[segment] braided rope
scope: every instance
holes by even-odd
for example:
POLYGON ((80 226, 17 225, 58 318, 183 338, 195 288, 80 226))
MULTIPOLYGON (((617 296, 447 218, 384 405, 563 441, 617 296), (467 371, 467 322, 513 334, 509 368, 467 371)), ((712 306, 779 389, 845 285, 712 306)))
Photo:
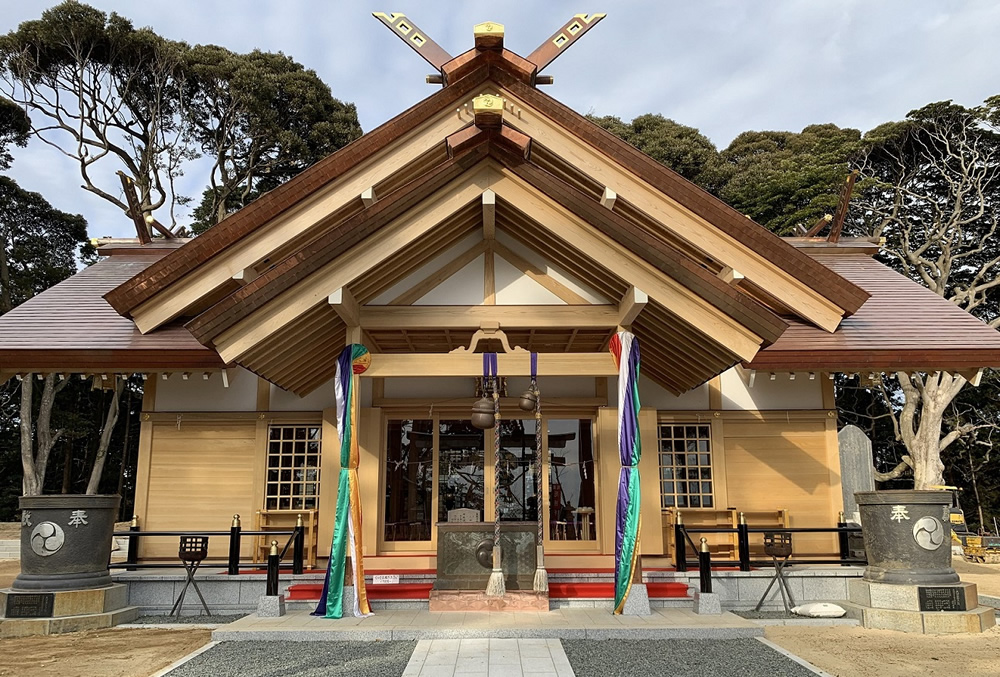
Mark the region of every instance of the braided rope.
POLYGON ((538 389, 536 379, 532 378, 531 389, 535 396, 535 419, 536 425, 535 442, 536 446, 535 461, 535 473, 537 484, 536 495, 537 529, 537 545, 542 547, 544 536, 544 520, 541 497, 544 491, 542 484, 542 473, 543 467, 542 456, 543 452, 542 439, 542 421, 540 393, 538 389))
POLYGON ((500 539, 500 526, 501 512, 500 507, 501 503, 500 494, 501 459, 500 450, 500 417, 499 394, 499 377, 494 374, 493 383, 493 393, 495 420, 494 427, 494 437, 495 493, 495 502, 494 547, 499 549, 500 539))

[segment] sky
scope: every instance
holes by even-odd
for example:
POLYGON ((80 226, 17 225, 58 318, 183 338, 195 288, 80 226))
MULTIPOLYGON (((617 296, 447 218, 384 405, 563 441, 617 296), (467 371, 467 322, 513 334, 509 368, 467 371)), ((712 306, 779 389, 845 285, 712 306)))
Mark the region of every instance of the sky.
MULTIPOLYGON (((1000 63, 1000 4, 994 0, 621 0, 593 6, 579 1, 479 0, 398 1, 393 5, 312 0, 149 0, 91 0, 88 4, 108 12, 115 11, 165 37, 194 44, 217 44, 235 51, 282 51, 319 74, 336 97, 356 104, 362 128, 368 132, 437 89, 423 82, 431 67, 371 15, 372 11, 402 12, 449 53, 456 56, 473 46, 472 26, 486 20, 505 24, 505 47, 527 56, 576 13, 602 11, 609 15, 544 71, 556 79, 545 91, 577 111, 626 119, 652 111, 699 129, 722 149, 743 130, 801 130, 805 125, 828 122, 865 131, 933 101, 950 99, 971 107, 1000 92, 995 64, 1000 63)), ((118 209, 81 189, 77 164, 36 140, 16 152, 11 175, 26 189, 40 192, 58 208, 87 217, 91 236, 134 237, 133 225, 118 209)), ((0 0, 0 32, 14 30, 20 22, 36 18, 55 1, 0 0)), ((208 176, 192 166, 180 183, 180 193, 198 196, 208 176)))

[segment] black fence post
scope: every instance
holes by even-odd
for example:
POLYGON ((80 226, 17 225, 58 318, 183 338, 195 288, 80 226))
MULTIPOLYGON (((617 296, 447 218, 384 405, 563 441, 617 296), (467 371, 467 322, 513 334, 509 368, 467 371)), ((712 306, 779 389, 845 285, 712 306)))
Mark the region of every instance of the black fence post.
POLYGON ((279 572, 280 556, 278 552, 278 541, 272 540, 267 565, 266 596, 274 596, 278 595, 279 579, 279 572))
MULTIPOLYGON (((130 565, 134 565, 138 563, 138 545, 139 538, 137 534, 140 530, 139 528, 137 515, 133 515, 132 521, 128 530, 136 535, 130 536, 128 540, 126 562, 130 565)), ((130 566, 126 567, 126 571, 136 571, 136 566, 130 566)))
POLYGON ((707 542, 707 538, 703 537, 700 540, 701 545, 699 555, 700 591, 703 593, 712 593, 711 555, 707 542))
POLYGON ((749 533, 744 513, 740 511, 739 516, 739 521, 737 529, 739 562, 739 570, 746 572, 751 571, 750 562, 749 533))
POLYGON ((293 551, 293 563, 292 572, 294 576, 303 574, 304 537, 304 528, 302 514, 297 515, 294 538, 293 551))
POLYGON ((676 514, 676 521, 674 527, 675 549, 675 569, 679 572, 687 572, 686 549, 686 535, 681 514, 678 510, 676 514))
POLYGON ((233 518, 230 534, 228 561, 228 575, 239 575, 239 566, 241 547, 241 523, 239 514, 235 514, 233 518))
MULTIPOLYGON (((837 526, 840 530, 838 533, 838 537, 840 558, 842 561, 850 558, 849 532, 843 530, 848 526, 845 520, 845 515, 842 510, 839 514, 839 518, 837 526)), ((849 566, 849 563, 842 563, 842 566, 849 566)))

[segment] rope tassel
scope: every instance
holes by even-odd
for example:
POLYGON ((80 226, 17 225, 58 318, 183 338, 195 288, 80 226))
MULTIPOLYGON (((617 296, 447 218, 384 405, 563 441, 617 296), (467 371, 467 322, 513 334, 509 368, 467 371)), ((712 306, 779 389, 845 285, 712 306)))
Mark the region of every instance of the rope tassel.
POLYGON ((499 383, 496 353, 485 353, 484 358, 484 370, 488 372, 486 376, 492 377, 493 385, 494 415, 494 447, 495 483, 494 510, 495 514, 493 556, 493 567, 487 584, 486 593, 487 597, 503 597, 506 593, 502 564, 500 541, 500 521, 501 517, 500 502, 500 488, 499 484, 501 475, 499 383))

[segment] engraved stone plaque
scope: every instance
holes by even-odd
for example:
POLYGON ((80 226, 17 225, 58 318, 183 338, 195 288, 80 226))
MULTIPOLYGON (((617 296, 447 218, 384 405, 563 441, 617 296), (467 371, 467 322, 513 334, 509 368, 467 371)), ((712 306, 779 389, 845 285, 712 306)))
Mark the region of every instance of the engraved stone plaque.
POLYGON ((480 514, 479 510, 467 508, 460 508, 447 511, 447 521, 450 523, 474 523, 480 521, 480 514))
POLYGON ((55 593, 8 593, 5 614, 7 618, 48 618, 52 617, 55 593))
POLYGON ((919 611, 966 611, 966 602, 964 590, 959 587, 925 587, 922 586, 918 588, 919 611))

